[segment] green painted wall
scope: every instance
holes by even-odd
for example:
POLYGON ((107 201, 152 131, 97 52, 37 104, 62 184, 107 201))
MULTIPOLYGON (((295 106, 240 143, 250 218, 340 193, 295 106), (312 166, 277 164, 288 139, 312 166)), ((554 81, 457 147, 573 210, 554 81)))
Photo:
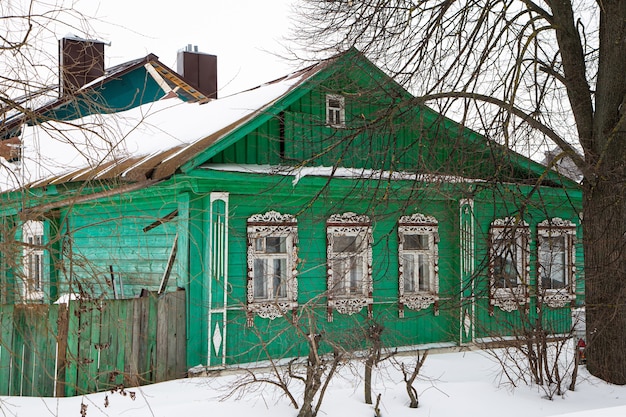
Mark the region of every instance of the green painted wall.
MULTIPOLYGON (((301 323, 306 328, 308 314, 315 323, 315 331, 323 332, 328 340, 359 347, 364 347, 363 330, 369 323, 364 311, 349 317, 335 312, 332 324, 326 320, 326 219, 332 214, 350 211, 370 216, 373 224, 373 266, 374 294, 373 320, 385 326, 384 340, 387 345, 459 344, 460 338, 459 200, 473 197, 475 226, 475 338, 507 333, 510 325, 520 326, 519 313, 505 313, 497 309, 491 317, 488 308, 486 263, 489 224, 495 219, 514 214, 525 204, 524 218, 531 228, 531 286, 535 280, 536 225, 548 217, 561 217, 579 224, 577 210, 571 203, 581 201, 578 192, 570 193, 570 200, 564 199, 562 190, 542 188, 527 198, 534 187, 428 183, 409 181, 380 182, 375 180, 328 179, 323 177, 303 177, 294 185, 292 176, 272 176, 219 171, 203 168, 186 177, 178 176, 167 182, 147 189, 65 209, 54 220, 60 233, 56 238, 61 268, 57 272, 58 294, 64 294, 70 285, 94 297, 112 298, 109 265, 113 265, 115 279, 123 278, 125 297, 136 297, 141 289, 157 291, 176 233, 182 234, 176 264, 169 281, 168 292, 181 285, 188 293, 188 343, 187 362, 189 366, 208 363, 215 323, 209 328, 209 310, 222 308, 222 293, 227 293, 226 328, 220 328, 227 363, 239 363, 265 359, 267 354, 279 357, 301 354, 307 350, 292 325, 282 317, 272 320, 255 317, 253 327, 246 327, 246 221, 249 216, 272 210, 295 215, 298 220, 299 254, 298 276, 301 323), (418 212, 434 216, 439 220, 439 271, 440 301, 437 316, 432 306, 422 311, 405 310, 405 318, 398 317, 397 222, 400 216, 418 212), (212 204, 210 192, 228 192, 228 282, 214 279, 209 242, 212 204), (177 209, 179 216, 148 231, 143 230, 177 209)), ((550 319, 556 332, 565 331, 570 324, 569 308, 544 312, 544 319, 550 319)), ((581 248, 578 244, 578 285, 582 301, 581 248)), ((222 351, 211 352, 218 366, 222 351)))
MULTIPOLYGON (((304 177, 294 187, 292 177, 266 176, 238 173, 226 173, 207 169, 194 172, 198 192, 217 190, 229 193, 229 217, 228 308, 227 363, 262 360, 265 353, 258 340, 271 341, 267 351, 276 357, 306 350, 290 324, 284 319, 269 320, 256 317, 252 328, 246 326, 245 307, 246 291, 246 221, 249 216, 271 210, 296 215, 298 220, 299 256, 299 305, 308 307, 299 309, 299 314, 311 314, 315 319, 316 329, 330 335, 358 332, 368 322, 364 312, 354 316, 344 316, 335 312, 332 324, 326 321, 326 236, 325 221, 331 214, 352 211, 370 216, 373 221, 374 320, 386 326, 385 340, 388 345, 402 345, 460 343, 460 329, 459 200, 467 197, 467 185, 416 184, 411 182, 395 183, 390 188, 394 197, 374 203, 365 197, 375 189, 375 182, 304 177), (398 290, 397 221, 400 216, 415 212, 436 216, 439 221, 439 270, 440 292, 439 314, 435 315, 432 307, 422 311, 405 310, 405 318, 399 319, 397 310, 398 290), (404 195, 411 196, 410 202, 402 199, 404 195)), ((519 193, 529 193, 533 188, 525 185, 506 198, 506 192, 496 189, 474 190, 476 229, 475 285, 476 303, 476 338, 490 337, 505 333, 510 323, 518 323, 517 313, 506 313, 496 310, 494 316, 489 315, 488 308, 486 260, 489 223, 514 211, 512 207, 519 193)), ((549 209, 551 216, 574 220, 578 224, 576 210, 563 202, 561 191, 545 189, 531 198, 526 219, 531 225, 531 285, 535 284, 535 225, 546 218, 545 211, 549 209)), ((544 318, 551 319, 555 332, 564 332, 570 324, 569 308, 545 311, 544 318)), ((582 292, 582 281, 579 273, 578 287, 582 292)), ((579 272, 583 257, 577 257, 579 272)), ((364 338, 355 336, 357 341, 362 345, 364 338)))
MULTIPOLYGON (((295 166, 331 166, 389 170, 425 174, 452 175, 498 181, 514 182, 523 181, 527 183, 536 180, 543 171, 537 164, 521 156, 504 151, 503 147, 487 141, 475 132, 464 128, 428 108, 412 105, 410 96, 389 79, 372 79, 370 74, 355 66, 348 69, 346 73, 315 83, 294 101, 280 109, 270 109, 267 113, 275 112, 275 116, 211 158, 207 163, 265 164, 295 166), (345 110, 346 126, 342 128, 326 126, 325 106, 327 94, 339 94, 345 97, 345 110)), ((545 177, 560 184, 561 180, 552 172, 545 177)))
MULTIPOLYGON (((111 284, 111 267, 115 284, 115 293, 118 298, 130 298, 138 296, 142 289, 158 291, 177 231, 175 221, 169 221, 145 231, 143 231, 177 209, 175 194, 148 196, 121 200, 105 201, 73 207, 63 212, 62 216, 64 220, 58 237, 62 258, 58 278, 58 293, 62 294, 70 292, 81 293, 93 298, 101 297, 114 298, 113 288, 111 284)), ((178 281, 177 271, 173 269, 167 287, 169 291, 175 289, 178 281)))

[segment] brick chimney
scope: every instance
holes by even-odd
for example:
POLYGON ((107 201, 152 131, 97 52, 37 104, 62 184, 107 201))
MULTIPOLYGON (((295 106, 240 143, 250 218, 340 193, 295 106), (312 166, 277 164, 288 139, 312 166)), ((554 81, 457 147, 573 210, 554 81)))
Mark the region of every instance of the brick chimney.
POLYGON ((198 52, 198 48, 189 44, 186 48, 178 52, 177 61, 177 71, 189 84, 208 97, 213 99, 217 99, 217 56, 198 52))
POLYGON ((70 94, 105 74, 104 65, 104 43, 97 40, 89 40, 76 37, 64 37, 59 42, 59 61, 60 95, 62 96, 70 94))

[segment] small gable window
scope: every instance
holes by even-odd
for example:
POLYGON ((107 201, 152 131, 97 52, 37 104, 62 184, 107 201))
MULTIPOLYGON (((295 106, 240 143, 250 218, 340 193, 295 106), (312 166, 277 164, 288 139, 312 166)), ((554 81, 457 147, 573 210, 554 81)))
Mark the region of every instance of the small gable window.
POLYGON ((348 212, 340 215, 332 215, 327 221, 327 249, 328 275, 327 279, 328 295, 328 320, 332 321, 333 310, 337 310, 339 313, 351 315, 360 312, 364 307, 368 307, 368 316, 371 316, 372 296, 372 230, 370 220, 368 216, 348 212))
POLYGON ((326 97, 326 124, 330 126, 337 127, 345 127, 345 98, 340 95, 327 94, 326 97))
POLYGON ((399 273, 399 315, 403 317, 405 307, 415 310, 422 310, 434 304, 437 314, 438 288, 438 244, 439 240, 437 220, 433 217, 417 213, 410 216, 402 216, 399 221, 398 232, 399 247, 398 251, 399 273))
POLYGON ((23 282, 22 293, 25 300, 42 300, 44 296, 43 288, 44 284, 44 250, 43 246, 44 226, 43 221, 28 220, 23 224, 22 231, 24 245, 23 260, 23 282))
POLYGON ((509 312, 526 305, 528 301, 527 285, 529 281, 529 228, 527 223, 508 216, 507 218, 495 220, 490 227, 489 269, 490 283, 490 308, 497 307, 509 312))
POLYGON ((247 238, 248 242, 247 257, 248 274, 247 295, 248 324, 252 325, 254 314, 264 318, 273 319, 297 308, 297 221, 295 217, 289 214, 281 214, 275 211, 271 211, 264 214, 254 215, 247 220, 247 238))
POLYGON ((575 250, 576 228, 575 223, 558 218, 554 218, 542 221, 537 227, 538 241, 538 286, 540 300, 549 307, 558 308, 568 305, 575 297, 574 287, 575 283, 575 250))

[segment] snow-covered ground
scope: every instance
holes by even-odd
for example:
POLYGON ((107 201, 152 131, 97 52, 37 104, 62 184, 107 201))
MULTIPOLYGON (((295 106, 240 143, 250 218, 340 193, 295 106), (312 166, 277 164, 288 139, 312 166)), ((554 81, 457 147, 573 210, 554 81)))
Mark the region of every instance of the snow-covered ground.
MULTIPOLYGON (((515 389, 503 381, 498 364, 483 351, 430 354, 415 385, 419 393, 420 405, 418 409, 408 409, 408 400, 400 372, 388 365, 375 371, 374 394, 381 394, 380 408, 382 416, 397 417, 411 416, 446 417, 469 416, 492 417, 535 417, 565 415, 569 417, 613 417, 626 415, 626 387, 610 385, 589 375, 583 367, 579 370, 577 390, 547 401, 538 387, 519 386, 515 389)), ((127 395, 109 392, 70 398, 46 398, 0 397, 2 416, 80 416, 82 404, 86 405, 86 416, 130 416, 137 417, 194 416, 259 417, 263 416, 282 417, 295 416, 297 412, 283 395, 268 387, 247 392, 223 400, 237 378, 235 374, 226 376, 185 379, 136 388, 126 389, 127 395), (104 406, 108 396, 108 406, 104 406)), ((319 416, 374 416, 373 406, 364 404, 361 373, 346 365, 335 378, 320 410, 319 416)))

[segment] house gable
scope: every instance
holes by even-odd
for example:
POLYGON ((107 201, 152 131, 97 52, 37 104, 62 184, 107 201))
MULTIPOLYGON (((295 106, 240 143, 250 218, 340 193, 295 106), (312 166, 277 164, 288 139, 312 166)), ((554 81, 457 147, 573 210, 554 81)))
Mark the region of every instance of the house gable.
POLYGON ((329 62, 318 73, 304 81, 271 106, 265 109, 249 122, 230 132, 186 163, 181 170, 188 171, 199 165, 226 164, 276 165, 298 167, 326 166, 452 176, 491 181, 533 183, 541 182, 551 185, 576 187, 575 183, 547 170, 544 166, 524 157, 445 117, 424 106, 415 104, 415 98, 355 50, 351 50, 335 60, 329 62), (330 95, 345 99, 345 126, 332 126, 327 121, 327 99, 330 95))

